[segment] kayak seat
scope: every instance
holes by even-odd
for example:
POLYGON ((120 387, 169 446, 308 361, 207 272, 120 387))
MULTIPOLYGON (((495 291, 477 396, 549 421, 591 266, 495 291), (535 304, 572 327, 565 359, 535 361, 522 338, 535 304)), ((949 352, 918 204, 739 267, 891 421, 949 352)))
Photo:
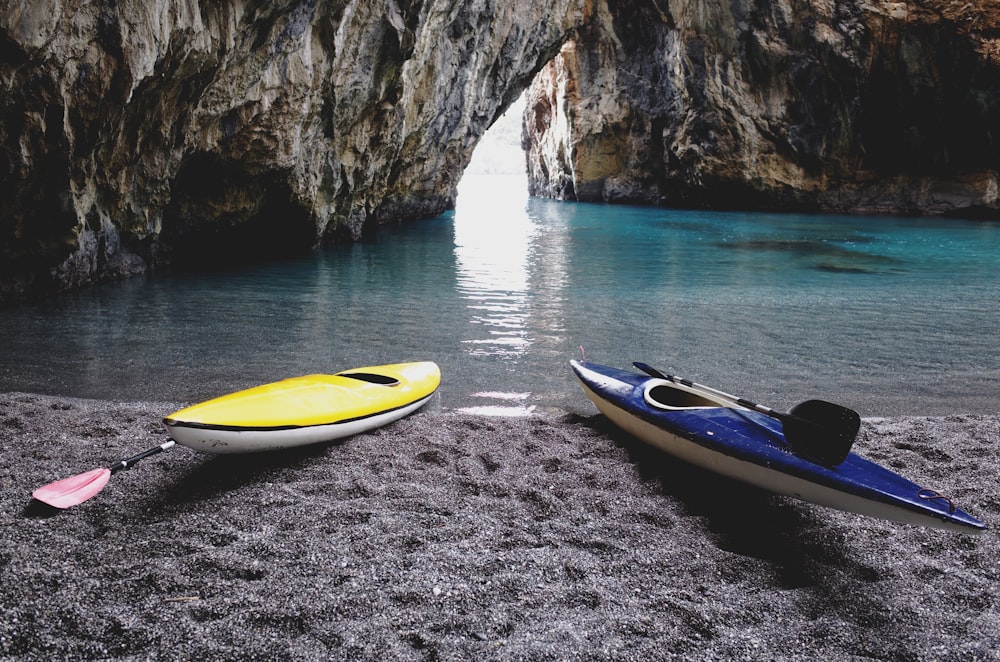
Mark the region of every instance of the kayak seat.
POLYGON ((667 383, 661 383, 647 389, 645 395, 646 402, 655 407, 666 409, 684 409, 714 407, 721 406, 719 402, 714 400, 667 383))
POLYGON ((386 375, 371 373, 358 372, 356 373, 341 373, 337 376, 345 377, 380 385, 389 386, 397 386, 400 382, 397 378, 386 375))

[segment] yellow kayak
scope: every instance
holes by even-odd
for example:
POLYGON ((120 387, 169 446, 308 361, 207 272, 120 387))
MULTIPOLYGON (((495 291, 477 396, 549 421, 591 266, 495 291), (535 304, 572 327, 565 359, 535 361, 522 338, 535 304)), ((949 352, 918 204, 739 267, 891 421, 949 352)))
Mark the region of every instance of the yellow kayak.
POLYGON ((214 453, 237 453, 273 450, 328 441, 373 429, 402 418, 426 404, 440 384, 440 369, 435 363, 426 361, 351 369, 331 375, 318 374, 296 377, 232 393, 182 409, 164 418, 163 422, 169 434, 176 442, 194 449, 214 453))

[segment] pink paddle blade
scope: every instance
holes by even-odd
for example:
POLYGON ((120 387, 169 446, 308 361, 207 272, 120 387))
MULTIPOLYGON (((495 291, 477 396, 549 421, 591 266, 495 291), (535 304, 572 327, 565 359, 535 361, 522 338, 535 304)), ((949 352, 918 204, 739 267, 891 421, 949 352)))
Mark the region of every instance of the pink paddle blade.
POLYGON ((43 486, 35 490, 32 494, 33 498, 56 508, 64 509, 82 503, 102 490, 111 476, 110 468, 101 468, 66 478, 43 486))

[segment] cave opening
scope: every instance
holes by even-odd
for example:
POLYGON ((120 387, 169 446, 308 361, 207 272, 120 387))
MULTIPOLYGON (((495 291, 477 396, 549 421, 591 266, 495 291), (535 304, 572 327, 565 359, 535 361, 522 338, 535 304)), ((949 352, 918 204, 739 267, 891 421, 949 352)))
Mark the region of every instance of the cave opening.
POLYGON ((490 127, 478 142, 469 163, 463 173, 459 186, 459 198, 474 188, 479 195, 489 190, 491 179, 495 184, 495 177, 503 177, 508 184, 503 187, 504 191, 510 188, 523 190, 527 196, 528 185, 526 156, 521 142, 522 124, 527 92, 523 92, 490 127))

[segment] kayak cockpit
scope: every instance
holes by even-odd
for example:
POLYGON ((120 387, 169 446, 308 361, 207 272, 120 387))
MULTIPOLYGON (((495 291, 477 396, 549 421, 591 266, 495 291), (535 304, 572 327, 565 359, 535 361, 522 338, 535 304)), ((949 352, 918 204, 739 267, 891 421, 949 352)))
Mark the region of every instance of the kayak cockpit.
POLYGON ((375 373, 355 372, 349 373, 338 373, 337 376, 344 377, 379 385, 388 386, 396 386, 401 383, 399 379, 393 376, 375 373))
POLYGON ((650 380, 645 387, 644 396, 646 403, 658 409, 673 410, 698 409, 737 406, 733 403, 710 395, 684 385, 672 383, 664 380, 650 380))

